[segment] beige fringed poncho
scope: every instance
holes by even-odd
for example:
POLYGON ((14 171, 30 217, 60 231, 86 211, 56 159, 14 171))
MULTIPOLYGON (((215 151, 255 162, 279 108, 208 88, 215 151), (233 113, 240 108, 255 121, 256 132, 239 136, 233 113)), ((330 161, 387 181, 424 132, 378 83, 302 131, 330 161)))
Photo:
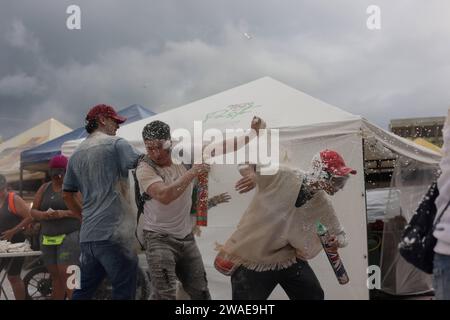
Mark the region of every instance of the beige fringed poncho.
POLYGON ((311 259, 319 253, 322 247, 315 229, 316 222, 319 221, 329 229, 330 234, 345 235, 329 199, 324 191, 319 191, 306 204, 296 209, 295 204, 300 187, 304 177, 304 173, 287 168, 281 167, 276 175, 263 175, 257 174, 257 188, 256 193, 249 206, 243 215, 235 231, 223 246, 218 246, 219 254, 224 258, 249 269, 257 271, 276 270, 286 268, 295 263, 297 258, 306 259, 311 259))

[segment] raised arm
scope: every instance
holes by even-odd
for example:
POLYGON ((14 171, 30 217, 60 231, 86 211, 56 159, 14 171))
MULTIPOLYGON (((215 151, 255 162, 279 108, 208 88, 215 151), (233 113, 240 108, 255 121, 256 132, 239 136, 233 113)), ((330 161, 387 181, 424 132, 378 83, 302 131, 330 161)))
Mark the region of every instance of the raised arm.
POLYGON ((251 129, 249 134, 245 134, 239 137, 234 137, 230 139, 224 140, 221 142, 206 145, 203 149, 203 154, 207 156, 211 155, 213 157, 232 152, 235 152, 249 143, 252 139, 256 138, 259 134, 259 130, 267 128, 265 122, 261 118, 254 116, 251 123, 250 127, 251 129), (233 146, 230 149, 229 146, 233 146))

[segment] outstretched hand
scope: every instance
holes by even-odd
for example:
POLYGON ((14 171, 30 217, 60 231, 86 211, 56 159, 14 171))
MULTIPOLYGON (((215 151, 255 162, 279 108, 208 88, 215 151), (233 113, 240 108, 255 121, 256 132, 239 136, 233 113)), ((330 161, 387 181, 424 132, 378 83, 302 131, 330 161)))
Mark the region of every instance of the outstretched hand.
POLYGON ((10 229, 5 231, 0 235, 0 240, 4 240, 11 241, 14 236, 16 232, 15 233, 14 229, 10 229))
POLYGON ((216 204, 225 203, 230 201, 231 200, 231 196, 226 192, 224 193, 222 193, 213 197, 212 198, 216 204))
POLYGON ((240 194, 249 192, 250 191, 256 187, 255 175, 247 175, 242 178, 236 183, 235 188, 240 194))

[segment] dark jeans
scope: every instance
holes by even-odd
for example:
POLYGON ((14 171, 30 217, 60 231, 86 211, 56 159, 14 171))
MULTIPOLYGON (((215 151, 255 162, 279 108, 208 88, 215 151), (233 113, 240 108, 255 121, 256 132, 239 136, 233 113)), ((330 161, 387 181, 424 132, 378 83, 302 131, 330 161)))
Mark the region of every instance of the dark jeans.
POLYGON ((450 255, 444 255, 435 253, 434 257, 433 278, 433 284, 435 295, 436 300, 450 300, 450 255))
POLYGON ((138 267, 138 259, 136 253, 132 252, 116 242, 110 241, 99 241, 95 242, 86 242, 80 244, 81 254, 80 258, 81 278, 81 288, 74 291, 73 296, 73 300, 91 300, 95 292, 103 280, 107 276, 112 285, 112 299, 117 300, 134 300, 136 295, 136 287, 138 267))
POLYGON ((285 269, 274 271, 253 271, 241 266, 231 275, 232 293, 232 300, 266 300, 270 295, 278 283, 283 288, 288 296, 292 300, 324 300, 324 294, 320 284, 317 278, 307 262, 299 259, 295 264, 285 269))

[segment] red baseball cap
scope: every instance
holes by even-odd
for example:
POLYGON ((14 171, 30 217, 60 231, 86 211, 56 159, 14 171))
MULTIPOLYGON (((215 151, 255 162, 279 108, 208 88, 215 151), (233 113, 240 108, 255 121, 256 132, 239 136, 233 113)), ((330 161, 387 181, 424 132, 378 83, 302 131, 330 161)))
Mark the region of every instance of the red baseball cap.
POLYGON ((335 151, 326 149, 326 150, 320 152, 320 157, 326 171, 334 175, 339 176, 345 176, 349 174, 353 174, 353 175, 357 173, 357 171, 349 167, 347 167, 341 155, 335 151))
POLYGON ((66 169, 68 163, 68 159, 65 156, 61 155, 57 155, 53 157, 52 157, 49 163, 49 168, 53 169, 56 168, 61 168, 66 169))
POLYGON ((101 104, 94 106, 88 113, 85 120, 90 121, 95 119, 99 116, 102 115, 106 117, 109 117, 113 119, 118 123, 120 124, 126 121, 128 119, 125 117, 123 117, 118 114, 117 113, 114 109, 114 108, 108 105, 102 104, 101 104))

